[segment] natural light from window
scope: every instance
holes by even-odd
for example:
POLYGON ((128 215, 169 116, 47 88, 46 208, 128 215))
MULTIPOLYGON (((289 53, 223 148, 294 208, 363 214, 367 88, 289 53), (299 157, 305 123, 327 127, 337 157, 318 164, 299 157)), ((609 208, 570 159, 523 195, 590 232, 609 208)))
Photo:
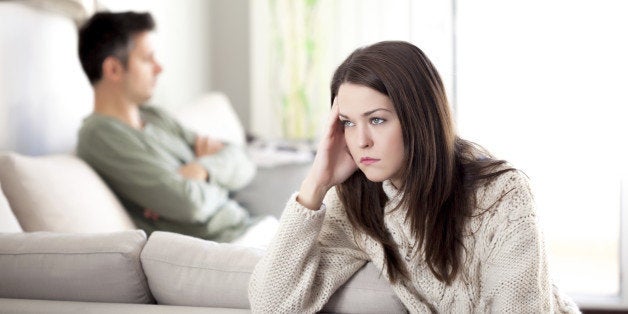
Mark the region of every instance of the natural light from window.
POLYGON ((456 73, 457 121, 462 135, 483 145, 499 157, 509 161, 529 176, 534 188, 540 220, 545 231, 553 274, 558 285, 570 295, 618 296, 620 288, 620 203, 622 172, 625 180, 628 106, 628 1, 476 1, 471 2, 458 1, 456 10, 457 32, 457 69, 456 73))

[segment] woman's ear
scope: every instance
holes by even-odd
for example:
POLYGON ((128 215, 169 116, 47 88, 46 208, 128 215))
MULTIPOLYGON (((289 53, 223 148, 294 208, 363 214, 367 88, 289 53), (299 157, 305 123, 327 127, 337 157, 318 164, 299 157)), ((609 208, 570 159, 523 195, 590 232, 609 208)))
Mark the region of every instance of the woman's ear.
POLYGON ((121 61, 117 58, 113 56, 109 56, 103 61, 102 68, 102 78, 106 80, 111 81, 117 82, 117 81, 121 80, 122 76, 124 73, 125 69, 121 61))

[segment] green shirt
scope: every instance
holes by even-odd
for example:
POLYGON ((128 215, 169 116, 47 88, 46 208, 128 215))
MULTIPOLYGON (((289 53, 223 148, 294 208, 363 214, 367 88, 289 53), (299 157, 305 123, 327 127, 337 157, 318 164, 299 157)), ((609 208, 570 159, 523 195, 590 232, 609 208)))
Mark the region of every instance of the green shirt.
POLYGON ((195 134, 182 126, 166 112, 150 106, 141 106, 140 111, 144 127, 140 131, 114 118, 94 113, 84 119, 79 135, 77 154, 98 172, 120 199, 131 215, 137 226, 149 233, 155 230, 170 231, 218 241, 230 241, 244 231, 250 219, 246 211, 228 196, 229 191, 239 189, 250 182, 256 171, 255 166, 246 154, 244 148, 231 144, 226 144, 223 149, 213 155, 196 158, 194 152, 195 134), (209 172, 209 182, 187 179, 177 172, 182 165, 194 161, 200 163, 209 172), (143 217, 144 209, 148 209, 160 215, 156 222, 143 217))

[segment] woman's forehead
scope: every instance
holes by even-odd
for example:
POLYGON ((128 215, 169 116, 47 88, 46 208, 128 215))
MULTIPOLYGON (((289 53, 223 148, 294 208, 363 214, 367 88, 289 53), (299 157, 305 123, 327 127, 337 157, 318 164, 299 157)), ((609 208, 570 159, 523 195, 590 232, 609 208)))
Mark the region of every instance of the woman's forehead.
POLYGON ((351 83, 343 83, 339 88, 337 96, 337 100, 339 107, 340 114, 346 116, 355 115, 359 115, 378 109, 384 109, 388 111, 395 112, 393 104, 389 97, 372 88, 363 85, 351 83))

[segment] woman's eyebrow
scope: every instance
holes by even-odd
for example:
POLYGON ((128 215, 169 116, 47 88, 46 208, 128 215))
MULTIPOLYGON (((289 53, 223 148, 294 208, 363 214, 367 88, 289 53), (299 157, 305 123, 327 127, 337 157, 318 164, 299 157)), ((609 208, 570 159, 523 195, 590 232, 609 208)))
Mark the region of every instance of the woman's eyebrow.
MULTIPOLYGON (((378 108, 376 109, 370 110, 366 112, 365 112, 360 116, 365 116, 365 117, 370 115, 376 112, 381 110, 391 112, 390 110, 383 108, 378 108)), ((340 118, 349 119, 347 116, 341 113, 339 113, 339 116, 340 118)))
POLYGON ((376 108, 378 109, 371 110, 363 113, 362 116, 368 116, 376 112, 381 110, 391 112, 390 110, 383 108, 376 108))

